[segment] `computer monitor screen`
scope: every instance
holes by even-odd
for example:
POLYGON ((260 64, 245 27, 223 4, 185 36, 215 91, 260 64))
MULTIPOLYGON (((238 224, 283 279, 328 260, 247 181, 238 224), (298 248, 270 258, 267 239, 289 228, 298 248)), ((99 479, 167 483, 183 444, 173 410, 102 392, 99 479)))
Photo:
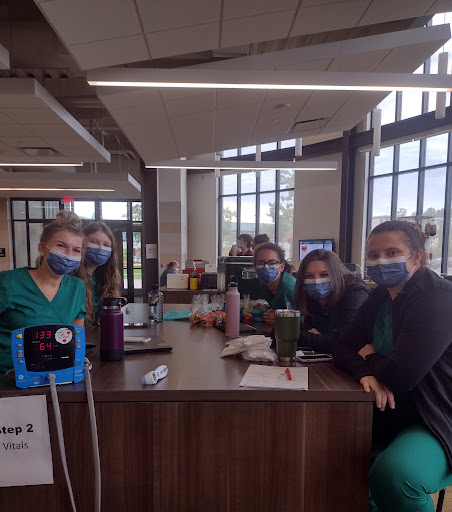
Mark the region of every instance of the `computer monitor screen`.
POLYGON ((299 241, 299 261, 302 261, 307 254, 313 250, 318 249, 323 249, 333 251, 334 249, 334 239, 307 239, 299 241))

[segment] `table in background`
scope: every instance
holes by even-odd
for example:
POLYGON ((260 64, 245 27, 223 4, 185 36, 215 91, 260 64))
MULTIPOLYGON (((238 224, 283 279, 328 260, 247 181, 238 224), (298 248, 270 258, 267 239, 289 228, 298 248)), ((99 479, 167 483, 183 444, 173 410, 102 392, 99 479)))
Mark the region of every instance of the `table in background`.
MULTIPOLYGON (((226 337, 214 328, 192 327, 186 322, 165 322, 146 329, 127 330, 127 335, 158 334, 173 345, 173 353, 130 355, 123 361, 106 364, 98 359, 98 348, 90 357, 93 363, 92 377, 98 425, 102 472, 103 512, 149 511, 170 512, 206 511, 257 512, 365 512, 367 508, 367 474, 370 462, 372 395, 363 392, 361 387, 329 363, 317 363, 309 367, 309 391, 238 388, 249 363, 234 358, 220 359, 226 337), (160 364, 167 364, 169 375, 154 387, 141 385, 139 377, 160 364)), ((88 413, 84 383, 60 386, 59 393, 69 468, 79 512, 91 512, 93 508, 93 467, 88 413)), ((19 512, 28 509, 34 512, 54 512, 69 511, 70 507, 58 450, 52 408, 49 402, 49 412, 55 475, 55 485, 0 488, 0 511, 19 512)), ((0 380, 0 396, 49 393, 45 388, 18 391, 11 376, 0 380)), ((98 338, 98 330, 88 332, 89 341, 98 338)))

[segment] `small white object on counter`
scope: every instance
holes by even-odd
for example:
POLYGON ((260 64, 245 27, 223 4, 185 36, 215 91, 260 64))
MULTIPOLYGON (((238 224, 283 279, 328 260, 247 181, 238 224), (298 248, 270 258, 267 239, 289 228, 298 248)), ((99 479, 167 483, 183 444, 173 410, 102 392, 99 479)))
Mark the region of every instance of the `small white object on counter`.
POLYGON ((168 372, 168 367, 165 365, 161 365, 154 370, 149 372, 143 376, 141 378, 141 383, 144 385, 151 385, 155 384, 159 381, 158 380, 162 379, 167 376, 168 372))

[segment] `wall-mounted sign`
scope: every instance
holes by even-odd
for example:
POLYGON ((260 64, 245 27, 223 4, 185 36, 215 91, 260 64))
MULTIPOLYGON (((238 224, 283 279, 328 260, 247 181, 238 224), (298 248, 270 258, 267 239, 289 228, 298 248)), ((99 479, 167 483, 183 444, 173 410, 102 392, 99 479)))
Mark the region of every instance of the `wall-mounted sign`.
POLYGON ((6 249, 4 248, 0 248, 0 257, 6 257, 6 249))
POLYGON ((146 244, 146 259, 154 259, 158 257, 157 244, 146 244))
POLYGON ((45 395, 36 395, 32 396, 24 396, 0 398, 0 487, 50 484, 54 483, 46 397, 45 395))
POLYGON ((69 204, 73 202, 74 201, 74 197, 72 196, 62 196, 61 200, 61 204, 69 204))

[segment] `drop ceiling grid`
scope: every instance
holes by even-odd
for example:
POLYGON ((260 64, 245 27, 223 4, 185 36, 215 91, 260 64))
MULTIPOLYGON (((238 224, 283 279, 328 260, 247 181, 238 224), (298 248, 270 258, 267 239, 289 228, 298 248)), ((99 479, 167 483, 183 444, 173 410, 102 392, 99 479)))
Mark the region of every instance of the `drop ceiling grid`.
POLYGON ((301 35, 418 16, 443 10, 445 3, 432 0, 349 0, 336 1, 284 0, 277 2, 270 0, 251 0, 244 4, 243 0, 223 0, 223 10, 221 10, 221 0, 181 0, 170 2, 157 2, 145 0, 136 0, 137 11, 132 0, 65 0, 45 2, 34 0, 83 69, 141 61, 154 58, 188 53, 288 37, 301 35), (150 45, 151 56, 147 49, 144 36, 150 45))

